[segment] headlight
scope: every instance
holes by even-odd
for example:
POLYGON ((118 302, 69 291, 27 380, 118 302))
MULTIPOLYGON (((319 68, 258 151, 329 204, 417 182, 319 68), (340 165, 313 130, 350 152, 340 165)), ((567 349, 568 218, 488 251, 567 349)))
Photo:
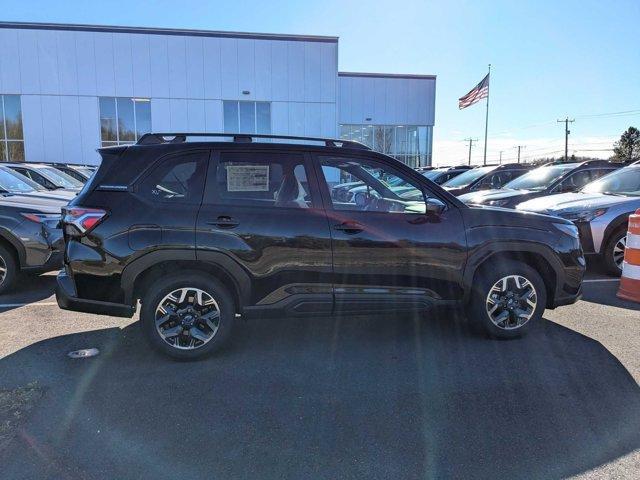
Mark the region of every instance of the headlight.
POLYGON ((608 209, 606 208, 600 208, 596 209, 579 211, 572 211, 560 212, 555 215, 557 215, 568 220, 575 221, 586 222, 590 222, 596 218, 606 213, 608 209))
POLYGON ((554 227, 558 229, 560 231, 574 238, 578 239, 579 237, 578 229, 575 225, 571 224, 557 223, 553 223, 554 227))
POLYGON ((499 207, 506 205, 509 201, 508 199, 499 199, 495 200, 491 200, 486 202, 487 205, 499 207))

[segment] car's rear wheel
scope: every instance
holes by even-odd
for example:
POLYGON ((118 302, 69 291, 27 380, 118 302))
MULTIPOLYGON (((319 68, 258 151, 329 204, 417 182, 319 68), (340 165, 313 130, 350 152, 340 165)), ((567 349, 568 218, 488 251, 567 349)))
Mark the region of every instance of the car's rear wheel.
POLYGON ((532 324, 541 318, 546 304, 546 290, 542 279, 536 270, 520 261, 503 261, 498 265, 493 265, 489 268, 485 267, 475 276, 471 299, 467 308, 468 317, 483 327, 486 332, 493 336, 501 338, 512 338, 524 334, 532 324))
POLYGON ((234 316, 234 306, 232 298, 223 285, 215 279, 199 273, 184 273, 162 278, 151 285, 142 301, 141 322, 147 338, 154 348, 175 358, 184 359, 195 359, 211 354, 222 347, 230 332, 234 316))
POLYGON ((610 237, 607 242, 603 253, 604 265, 608 273, 615 276, 620 276, 622 272, 622 268, 624 257, 624 252, 626 244, 627 228, 626 226, 615 231, 610 237))
POLYGON ((0 294, 9 290, 14 286, 18 276, 18 271, 19 269, 17 260, 14 254, 4 246, 0 244, 0 294))

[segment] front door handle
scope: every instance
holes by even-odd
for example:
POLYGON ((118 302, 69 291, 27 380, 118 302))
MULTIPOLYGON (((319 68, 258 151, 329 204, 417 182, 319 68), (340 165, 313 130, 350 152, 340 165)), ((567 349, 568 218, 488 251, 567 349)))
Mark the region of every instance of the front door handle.
POLYGON ((239 225, 239 222, 229 216, 219 216, 215 221, 207 222, 208 225, 212 225, 221 228, 233 228, 239 225))
POLYGON ((344 223, 334 225, 334 230, 342 231, 347 234, 355 234, 363 231, 363 227, 359 223, 355 222, 342 222, 344 223))

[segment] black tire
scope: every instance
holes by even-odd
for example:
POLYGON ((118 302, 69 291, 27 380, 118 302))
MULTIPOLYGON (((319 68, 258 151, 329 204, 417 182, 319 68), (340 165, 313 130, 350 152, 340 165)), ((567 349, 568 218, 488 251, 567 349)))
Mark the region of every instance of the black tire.
POLYGON ((217 279, 198 272, 186 272, 175 274, 160 278, 153 283, 147 290, 142 300, 140 319, 145 336, 153 348, 176 359, 189 360, 202 358, 212 354, 223 346, 229 335, 232 327, 235 315, 235 309, 233 299, 227 290, 217 279), (217 329, 212 338, 205 343, 192 349, 180 349, 167 342, 160 334, 156 326, 156 311, 161 301, 168 295, 174 291, 183 288, 196 288, 202 290, 214 299, 220 312, 217 329))
MULTIPOLYGON (((491 336, 499 338, 511 338, 518 337, 524 334, 530 329, 532 324, 539 321, 545 310, 547 298, 545 284, 537 271, 523 262, 507 260, 498 263, 485 266, 475 274, 471 296, 467 309, 467 317, 491 336), (531 307, 531 314, 528 320, 520 326, 510 325, 498 326, 490 317, 487 304, 489 295, 494 285, 503 278, 512 275, 522 277, 530 283, 535 293, 535 309, 531 307)), ((510 279, 507 284, 515 287, 515 279, 510 279)), ((509 309, 499 307, 496 313, 509 309)), ((515 317, 513 312, 510 319, 515 317)))
POLYGON ((4 293, 14 287, 17 279, 18 278, 19 268, 18 262, 13 252, 8 249, 3 245, 0 245, 0 294, 4 293), (3 268, 5 272, 1 272, 3 268))
POLYGON ((606 272, 613 276, 621 276, 622 270, 615 261, 614 256, 614 251, 618 242, 627 235, 627 226, 619 228, 612 233, 605 244, 604 250, 602 254, 603 261, 606 272))

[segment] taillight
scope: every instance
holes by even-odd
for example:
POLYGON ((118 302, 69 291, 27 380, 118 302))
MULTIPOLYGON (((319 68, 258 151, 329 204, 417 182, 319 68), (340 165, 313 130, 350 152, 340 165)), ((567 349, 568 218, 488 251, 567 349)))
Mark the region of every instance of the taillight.
POLYGON ((31 213, 21 213, 22 216, 28 220, 35 223, 43 224, 48 227, 55 228, 57 227, 61 217, 59 214, 53 214, 31 213))
POLYGON ((65 233, 72 235, 79 233, 83 235, 87 234, 92 230, 106 217, 107 213, 105 210, 94 208, 72 207, 63 207, 63 223, 65 226, 65 233), (69 229, 74 227, 77 232, 75 232, 69 229))

